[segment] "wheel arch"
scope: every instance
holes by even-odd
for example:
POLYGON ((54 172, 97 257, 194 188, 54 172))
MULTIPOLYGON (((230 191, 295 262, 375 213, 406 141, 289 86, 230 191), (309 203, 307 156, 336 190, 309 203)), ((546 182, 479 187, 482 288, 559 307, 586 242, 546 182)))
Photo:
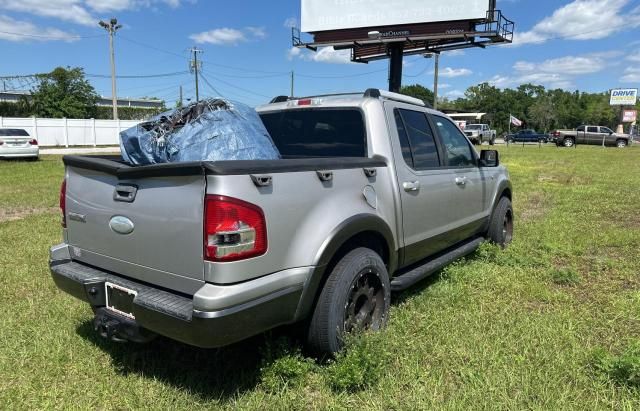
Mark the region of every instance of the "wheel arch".
POLYGON ((296 314, 295 319, 302 320, 310 314, 331 271, 338 261, 351 250, 361 247, 370 248, 379 254, 386 266, 390 276, 398 267, 398 256, 396 244, 392 231, 386 222, 377 215, 362 214, 353 216, 339 224, 331 233, 319 249, 315 259, 313 272, 306 282, 296 314))

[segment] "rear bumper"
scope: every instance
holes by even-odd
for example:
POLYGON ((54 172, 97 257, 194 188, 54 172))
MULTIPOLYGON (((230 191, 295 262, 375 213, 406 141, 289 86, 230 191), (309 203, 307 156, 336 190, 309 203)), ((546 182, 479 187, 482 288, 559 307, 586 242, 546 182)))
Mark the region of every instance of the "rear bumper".
POLYGON ((280 325, 294 322, 307 275, 311 273, 311 268, 287 270, 258 279, 232 286, 218 286, 206 283, 194 296, 178 294, 91 267, 66 258, 66 244, 52 248, 50 266, 53 279, 58 288, 77 298, 90 304, 95 311, 105 307, 105 282, 109 282, 138 292, 132 304, 136 324, 143 328, 187 344, 205 348, 215 348, 236 342, 280 325))
POLYGON ((5 144, 0 147, 0 158, 29 157, 39 157, 39 146, 19 147, 7 147, 5 144))

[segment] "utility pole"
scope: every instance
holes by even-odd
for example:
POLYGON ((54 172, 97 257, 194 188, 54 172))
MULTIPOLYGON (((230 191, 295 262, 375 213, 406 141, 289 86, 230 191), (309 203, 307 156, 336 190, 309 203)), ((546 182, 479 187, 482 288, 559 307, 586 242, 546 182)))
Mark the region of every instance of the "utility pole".
POLYGON ((293 98, 294 96, 294 72, 292 69, 291 74, 290 92, 290 97, 293 98))
POLYGON ((202 53, 202 50, 195 48, 197 47, 193 47, 189 50, 193 53, 193 60, 191 60, 191 68, 194 72, 195 76, 195 84, 196 102, 199 102, 199 63, 197 57, 198 53, 202 53))
POLYGON ((118 24, 117 18, 113 18, 108 22, 100 21, 99 25, 105 29, 109 34, 110 59, 111 63, 112 91, 113 119, 116 120, 118 119, 117 101, 116 86, 115 65, 115 58, 114 45, 113 38, 115 34, 122 26, 118 24))
POLYGON ((439 67, 439 53, 435 53, 435 60, 434 81, 434 99, 433 106, 434 110, 437 110, 438 104, 438 89, 439 67))

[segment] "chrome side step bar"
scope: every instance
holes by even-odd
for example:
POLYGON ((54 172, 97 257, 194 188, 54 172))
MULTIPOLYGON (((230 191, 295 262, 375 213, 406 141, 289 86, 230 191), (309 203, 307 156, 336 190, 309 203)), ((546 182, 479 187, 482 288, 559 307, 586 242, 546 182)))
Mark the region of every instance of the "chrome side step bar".
POLYGON ((399 292, 407 289, 454 261, 475 251, 485 240, 485 238, 480 237, 461 244, 439 256, 429 260, 424 264, 414 268, 407 272, 392 279, 391 284, 391 292, 399 292))

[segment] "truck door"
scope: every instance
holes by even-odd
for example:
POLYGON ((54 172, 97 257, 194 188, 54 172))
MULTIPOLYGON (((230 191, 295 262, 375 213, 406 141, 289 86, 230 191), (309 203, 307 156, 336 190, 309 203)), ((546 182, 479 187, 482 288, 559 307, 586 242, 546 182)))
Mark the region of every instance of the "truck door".
POLYGON ((579 126, 576 130, 576 143, 579 144, 586 144, 586 126, 579 126))
POLYGON ((437 135, 439 143, 442 147, 444 165, 450 176, 449 186, 451 201, 449 205, 451 226, 449 236, 455 242, 463 240, 477 233, 483 225, 488 213, 488 205, 489 189, 487 179, 491 179, 480 168, 475 150, 448 118, 440 115, 430 114, 429 116, 437 135))
POLYGON ((443 166, 442 155, 436 143, 434 133, 425 113, 415 106, 394 102, 384 102, 388 121, 401 205, 403 240, 404 238, 404 265, 408 265, 444 249, 452 244, 452 239, 447 234, 455 221, 454 215, 459 213, 455 210, 462 205, 454 203, 451 191, 454 177, 443 166))
POLYGON ((596 126, 587 126, 586 137, 586 144, 597 145, 597 144, 601 144, 602 140, 602 136, 599 131, 599 128, 596 126))

